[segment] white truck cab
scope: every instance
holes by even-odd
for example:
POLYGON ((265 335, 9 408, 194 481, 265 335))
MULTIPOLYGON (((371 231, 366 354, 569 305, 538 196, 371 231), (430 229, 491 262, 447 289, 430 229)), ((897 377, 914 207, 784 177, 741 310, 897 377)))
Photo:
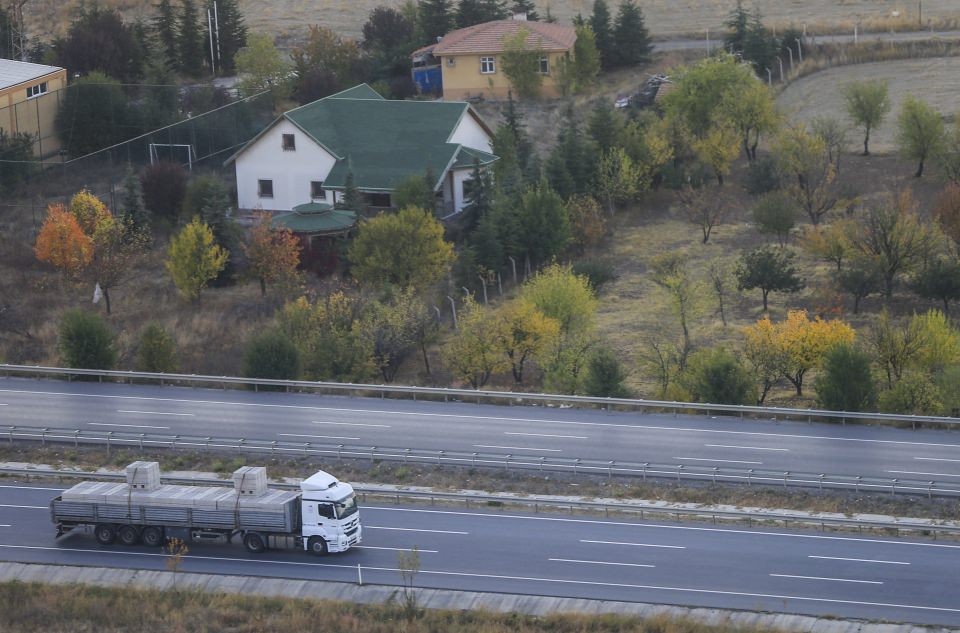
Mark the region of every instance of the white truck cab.
POLYGON ((323 471, 319 471, 301 482, 302 528, 304 547, 316 554, 342 552, 361 542, 362 532, 354 491, 351 485, 340 481, 332 475, 323 471))

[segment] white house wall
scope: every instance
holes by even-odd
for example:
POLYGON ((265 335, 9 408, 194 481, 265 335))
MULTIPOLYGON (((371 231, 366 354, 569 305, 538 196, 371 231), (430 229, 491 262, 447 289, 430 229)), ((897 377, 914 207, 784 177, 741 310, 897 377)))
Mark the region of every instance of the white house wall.
POLYGON ((468 111, 462 118, 448 141, 451 143, 457 143, 466 147, 489 153, 492 153, 492 140, 485 130, 468 111))
MULTIPOLYGON (((248 210, 258 208, 275 211, 289 211, 296 205, 311 202, 310 181, 324 181, 335 163, 335 158, 326 151, 301 130, 286 119, 280 119, 252 145, 248 147, 235 159, 235 166, 239 208, 248 210), (260 198, 258 194, 258 183, 260 179, 273 180, 273 198, 260 198), (282 134, 294 134, 296 150, 283 150, 282 145, 282 134)), ((325 198, 317 200, 322 202, 333 203, 333 192, 325 191, 325 198)))
POLYGON ((472 170, 455 170, 453 173, 453 184, 454 206, 455 212, 460 213, 465 205, 464 192, 464 188, 465 182, 472 180, 472 170))

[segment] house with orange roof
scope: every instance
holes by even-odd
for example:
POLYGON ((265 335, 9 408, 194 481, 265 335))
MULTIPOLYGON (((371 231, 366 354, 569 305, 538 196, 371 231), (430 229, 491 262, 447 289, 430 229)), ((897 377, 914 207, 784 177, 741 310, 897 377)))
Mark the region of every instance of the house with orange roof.
POLYGON ((503 70, 502 58, 506 41, 515 36, 521 29, 527 32, 526 47, 543 52, 538 62, 543 78, 541 94, 550 97, 561 95, 556 73, 561 59, 572 57, 576 36, 575 27, 536 21, 527 21, 524 14, 519 14, 510 19, 482 23, 453 31, 442 37, 437 43, 413 52, 414 61, 432 57, 441 68, 442 95, 445 100, 469 100, 482 98, 505 99, 512 86, 503 70))

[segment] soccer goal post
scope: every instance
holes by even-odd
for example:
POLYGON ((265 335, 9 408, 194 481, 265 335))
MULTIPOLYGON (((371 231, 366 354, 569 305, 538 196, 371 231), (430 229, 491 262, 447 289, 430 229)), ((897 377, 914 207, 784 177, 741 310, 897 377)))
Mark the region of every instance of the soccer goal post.
POLYGON ((192 165, 197 159, 197 154, 192 144, 149 143, 149 152, 150 164, 152 165, 162 161, 175 162, 192 170, 192 165))

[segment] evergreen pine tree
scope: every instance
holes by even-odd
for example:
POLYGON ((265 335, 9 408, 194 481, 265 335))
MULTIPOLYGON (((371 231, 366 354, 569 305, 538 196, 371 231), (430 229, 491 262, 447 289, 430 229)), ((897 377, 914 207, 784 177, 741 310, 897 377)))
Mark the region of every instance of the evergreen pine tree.
POLYGON ((495 132, 493 139, 493 153, 500 158, 494 164, 494 174, 497 187, 510 197, 518 195, 524 186, 524 177, 523 170, 519 162, 518 153, 515 136, 506 125, 500 125, 495 132))
POLYGON ((521 14, 525 13, 527 21, 539 21, 540 19, 539 15, 537 12, 535 3, 531 0, 514 0, 511 7, 512 14, 521 14))
POLYGON ((513 137, 516 150, 517 163, 521 171, 525 176, 529 176, 529 170, 532 156, 534 154, 532 142, 527 134, 522 115, 516 108, 516 103, 512 98, 512 91, 508 91, 508 100, 504 125, 513 137))
POLYGON ((9 11, 4 7, 0 7, 0 58, 8 59, 12 59, 13 55, 12 44, 12 20, 9 11))
POLYGON ((458 28, 463 28, 488 21, 485 15, 481 0, 460 0, 459 4, 456 11, 455 21, 458 28))
MULTIPOLYGON (((238 5, 237 0, 216 0, 216 16, 218 27, 214 32, 214 41, 218 49, 217 69, 220 74, 229 75, 235 72, 235 57, 237 52, 247 44, 247 28, 244 22, 244 17, 238 5)), ((213 16, 213 0, 207 0, 207 8, 213 16)), ((206 22, 202 21, 205 26, 206 32, 206 22)), ((209 38, 209 32, 205 35, 209 38)))
POLYGON ((544 22, 549 23, 558 23, 558 19, 551 13, 551 8, 549 3, 546 8, 545 16, 544 18, 544 22))
POLYGON ((652 50, 649 33, 646 27, 641 9, 635 4, 634 0, 621 0, 614 27, 613 38, 614 64, 621 66, 632 66, 648 61, 652 50))
POLYGON ((467 203, 463 209, 465 216, 464 229, 471 232, 478 224, 480 220, 488 214, 492 206, 492 181, 488 169, 481 169, 479 161, 475 159, 471 179, 465 183, 465 196, 467 203))
POLYGON ((605 0, 594 0, 593 11, 589 23, 594 33, 596 46, 600 54, 601 66, 605 69, 611 67, 614 60, 613 39, 610 10, 605 0))
POLYGON ((422 33, 423 41, 427 44, 432 44, 452 30, 454 23, 454 14, 451 0, 420 0, 418 8, 419 27, 422 33))
POLYGON ((154 27, 160 47, 160 51, 165 57, 166 65, 170 67, 176 67, 178 63, 177 29, 176 18, 173 7, 170 0, 161 0, 157 7, 158 13, 154 20, 154 27))
POLYGON ((123 193, 120 200, 119 216, 138 230, 148 232, 150 225, 149 213, 143 204, 140 179, 132 168, 128 167, 123 183, 123 193))
POLYGON ((200 74, 205 59, 203 41, 203 33, 200 28, 198 12, 194 0, 184 0, 178 17, 177 36, 177 62, 179 70, 187 75, 196 76, 200 74))
POLYGON ((352 169, 349 169, 345 179, 343 195, 339 204, 340 207, 355 212, 358 216, 362 213, 364 204, 363 203, 362 195, 356 186, 352 169))
POLYGON ((486 21, 492 21, 506 19, 511 15, 506 5, 506 0, 480 0, 484 15, 486 21))
POLYGON ((758 7, 751 16, 748 25, 748 29, 744 40, 743 55, 744 60, 752 63, 758 75, 766 76, 765 69, 770 68, 772 71, 777 53, 777 41, 763 25, 761 15, 758 7))
POLYGON ((727 51, 733 54, 742 53, 744 49, 748 31, 750 18, 748 11, 744 8, 742 0, 737 0, 737 5, 731 12, 727 20, 724 24, 730 31, 724 39, 724 46, 727 51))

